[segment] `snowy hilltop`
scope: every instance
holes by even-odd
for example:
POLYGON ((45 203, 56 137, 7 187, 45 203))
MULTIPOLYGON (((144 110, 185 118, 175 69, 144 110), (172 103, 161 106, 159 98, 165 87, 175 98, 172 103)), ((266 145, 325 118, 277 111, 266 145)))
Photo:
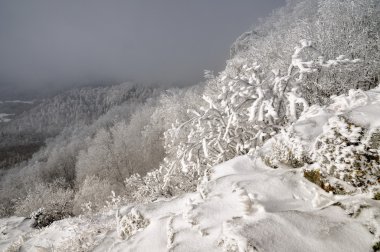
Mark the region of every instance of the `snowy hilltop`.
MULTIPOLYGON (((268 165, 268 157, 272 158, 271 165, 276 154, 271 152, 275 143, 281 140, 290 146, 294 142, 289 139, 289 131, 294 132, 292 138, 298 141, 297 147, 309 152, 319 153, 316 143, 330 130, 331 124, 335 124, 338 118, 345 118, 352 123, 348 128, 341 124, 341 132, 352 129, 353 123, 367 132, 372 132, 380 126, 380 121, 377 114, 380 109, 380 87, 367 92, 355 91, 334 98, 335 102, 326 107, 315 106, 308 109, 304 115, 283 132, 277 135, 254 154, 238 157, 212 168, 203 178, 196 191, 169 199, 158 199, 151 203, 126 205, 120 208, 114 208, 97 214, 71 218, 55 222, 45 229, 37 230, 30 227, 32 220, 15 217, 1 220, 1 233, 0 248, 4 251, 81 251, 85 250, 102 251, 370 251, 380 244, 380 207, 379 194, 375 195, 371 189, 364 192, 357 190, 348 194, 340 195, 325 191, 317 184, 307 178, 307 170, 322 171, 324 162, 317 159, 298 168, 294 168, 277 160, 276 169, 268 165)), ((344 177, 329 173, 325 177, 352 189, 355 176, 346 181, 344 177)), ((375 189, 376 181, 367 185, 375 189)), ((379 138, 371 144, 380 144, 379 138)), ((362 176, 357 174, 358 180, 362 176)))

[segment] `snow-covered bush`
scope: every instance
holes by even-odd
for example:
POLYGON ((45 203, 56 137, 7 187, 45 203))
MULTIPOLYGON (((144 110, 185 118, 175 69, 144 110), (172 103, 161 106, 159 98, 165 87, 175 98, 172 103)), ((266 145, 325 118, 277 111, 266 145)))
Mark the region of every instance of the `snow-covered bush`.
POLYGON ((141 202, 152 201, 164 197, 170 197, 176 195, 180 191, 182 192, 187 190, 182 189, 182 191, 173 185, 184 186, 188 186, 188 178, 184 176, 180 179, 177 177, 177 183, 172 182, 169 186, 164 187, 165 181, 164 182, 165 173, 158 169, 151 172, 149 172, 144 176, 140 176, 139 174, 135 174, 125 180, 125 190, 127 193, 126 197, 134 201, 141 202))
POLYGON ((121 217, 119 212, 118 211, 116 215, 117 227, 117 232, 120 238, 123 239, 127 239, 149 225, 149 220, 145 218, 144 217, 139 211, 134 208, 126 215, 122 216, 121 217))
POLYGON ((366 190, 369 186, 376 185, 380 176, 380 157, 378 148, 373 148, 375 144, 373 140, 376 135, 357 125, 351 122, 346 118, 342 116, 331 117, 328 123, 323 129, 323 133, 319 136, 315 144, 314 159, 319 165, 319 171, 323 181, 335 189, 336 192, 349 192, 359 190, 366 190))
POLYGON ((275 140, 271 147, 273 147, 269 154, 267 154, 262 157, 267 165, 274 168, 278 168, 280 164, 283 164, 293 168, 301 167, 308 161, 308 157, 303 152, 302 145, 294 145, 291 141, 287 141, 282 139, 283 140, 275 140))
POLYGON ((270 149, 261 151, 259 154, 264 161, 267 165, 273 168, 277 168, 281 165, 285 165, 294 168, 302 167, 306 164, 311 162, 310 156, 307 152, 304 147, 304 142, 295 132, 292 124, 286 128, 282 129, 280 133, 271 139, 270 145, 270 149))
POLYGON ((70 215, 66 213, 59 210, 49 210, 49 211, 44 208, 41 208, 31 213, 30 218, 33 219, 33 224, 32 222, 31 227, 36 228, 41 228, 45 227, 49 225, 55 221, 63 219, 68 217, 72 215, 70 213, 70 215))
POLYGON ((64 185, 61 180, 57 180, 50 184, 46 184, 40 183, 35 185, 33 189, 29 191, 26 197, 22 199, 17 199, 15 207, 15 214, 20 216, 24 216, 26 217, 31 216, 35 220, 32 227, 40 228, 48 225, 53 222, 67 217, 72 215, 72 206, 74 191, 68 188, 63 188, 64 185))

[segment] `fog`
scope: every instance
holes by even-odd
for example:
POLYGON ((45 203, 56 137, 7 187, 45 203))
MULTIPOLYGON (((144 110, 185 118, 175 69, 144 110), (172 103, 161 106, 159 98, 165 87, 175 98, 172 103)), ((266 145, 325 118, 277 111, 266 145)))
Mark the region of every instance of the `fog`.
POLYGON ((180 85, 195 83, 202 80, 203 70, 208 69, 216 71, 222 70, 229 53, 229 47, 234 40, 260 18, 265 16, 275 8, 285 4, 285 0, 190 0, 79 0, 54 1, 50 0, 32 0, 28 1, 0 0, 0 97, 19 91, 27 91, 85 84, 93 82, 134 80, 143 83, 176 83, 180 85))

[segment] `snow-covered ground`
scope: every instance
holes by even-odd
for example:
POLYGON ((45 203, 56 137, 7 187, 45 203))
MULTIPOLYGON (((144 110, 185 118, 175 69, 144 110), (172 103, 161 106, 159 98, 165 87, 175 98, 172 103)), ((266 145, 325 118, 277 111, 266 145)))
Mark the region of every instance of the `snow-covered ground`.
POLYGON ((122 239, 123 226, 117 227, 115 213, 111 212, 90 217, 77 217, 56 222, 41 231, 30 228, 30 220, 15 217, 0 220, 0 248, 4 251, 37 251, 81 251, 85 250, 104 251, 257 251, 370 251, 374 237, 373 232, 379 229, 379 222, 380 202, 369 199, 366 195, 350 196, 332 196, 304 178, 300 169, 273 169, 267 166, 258 158, 242 156, 215 167, 208 181, 204 182, 195 193, 191 193, 169 200, 163 200, 143 205, 122 207, 119 214, 124 217, 132 211, 139 213, 148 224, 132 236, 122 239), (340 205, 365 206, 357 217, 351 217, 340 205))
MULTIPOLYGON (((133 236, 128 240, 120 240, 116 236, 99 245, 98 252, 106 247, 113 251, 222 251, 295 251, 369 251, 373 237, 362 220, 349 218, 340 207, 333 205, 337 200, 333 195, 329 195, 315 185, 304 179, 300 170, 274 169, 265 166, 260 159, 242 156, 214 168, 210 181, 204 183, 198 191, 173 200, 158 202, 136 208, 150 223, 146 228, 133 236)), ((379 203, 369 200, 361 199, 374 206, 380 207, 379 203)), ((367 210, 369 215, 376 208, 369 208, 367 210)), ((121 209, 122 213, 127 213, 130 209, 121 209)))

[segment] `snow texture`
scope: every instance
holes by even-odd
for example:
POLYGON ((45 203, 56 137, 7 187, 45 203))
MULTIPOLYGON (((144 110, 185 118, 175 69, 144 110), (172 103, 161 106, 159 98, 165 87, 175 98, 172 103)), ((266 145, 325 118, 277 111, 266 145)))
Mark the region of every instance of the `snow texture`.
POLYGON ((29 227, 30 220, 14 217, 0 220, 1 237, 0 242, 0 250, 9 251, 17 247, 24 251, 192 251, 348 251, 370 251, 375 233, 379 233, 379 215, 380 203, 365 196, 332 196, 305 179, 300 169, 273 169, 265 165, 260 158, 241 156, 213 168, 209 181, 204 181, 202 187, 207 189, 202 194, 198 191, 175 198, 132 207, 128 205, 118 210, 117 221, 124 220, 129 223, 129 237, 120 234, 120 224, 116 224, 112 213, 92 216, 90 220, 83 217, 71 218, 56 222, 44 229, 35 231, 29 227), (357 202, 367 205, 356 218, 351 217, 347 212, 357 202), (338 200, 347 207, 337 206, 338 200))

